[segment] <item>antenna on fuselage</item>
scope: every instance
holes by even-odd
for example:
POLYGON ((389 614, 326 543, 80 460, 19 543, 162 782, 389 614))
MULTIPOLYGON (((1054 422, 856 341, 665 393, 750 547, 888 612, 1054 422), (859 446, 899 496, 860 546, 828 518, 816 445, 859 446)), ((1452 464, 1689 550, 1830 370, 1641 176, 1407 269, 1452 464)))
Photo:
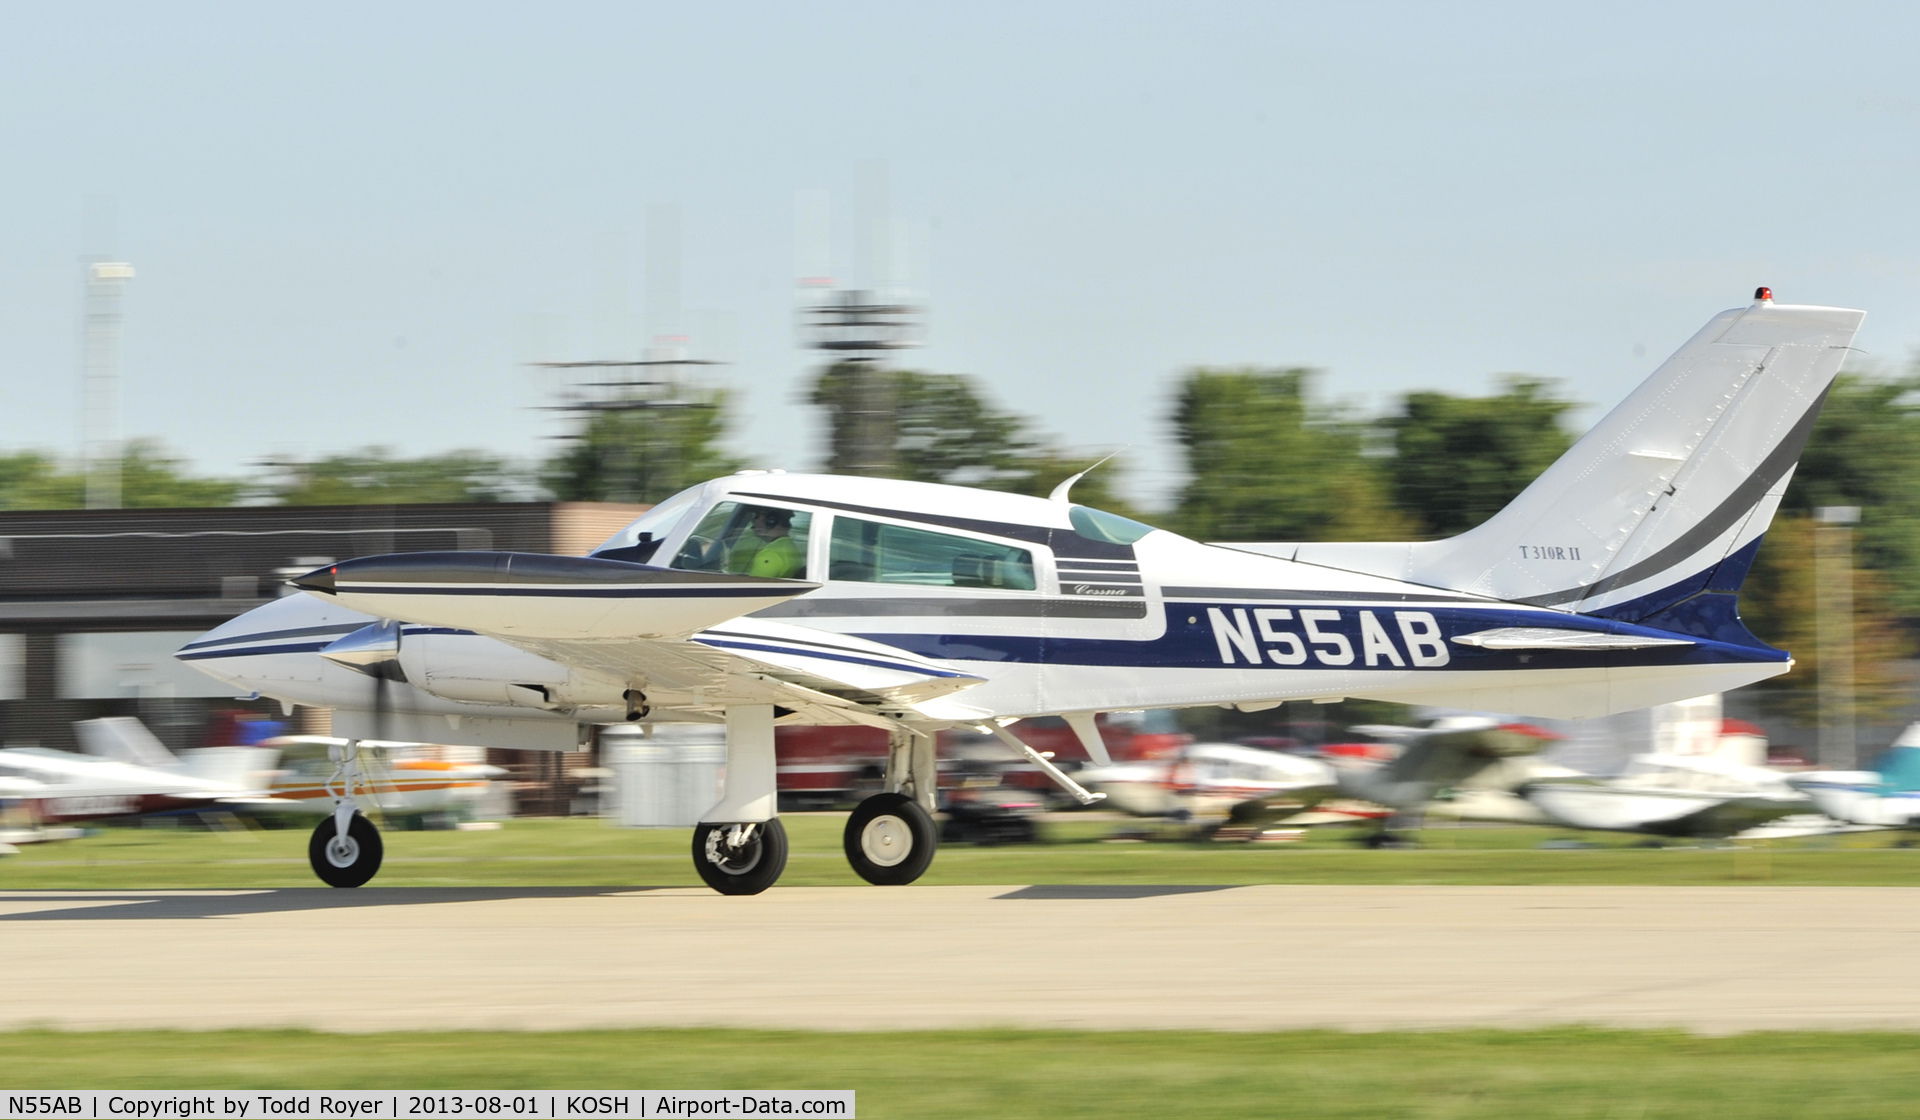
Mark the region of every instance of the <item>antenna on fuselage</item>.
POLYGON ((1103 457, 1085 469, 1067 478, 1053 488, 1048 497, 1051 501, 1065 503, 1069 502, 1069 492, 1078 481, 1128 448, 1122 448, 1103 457))

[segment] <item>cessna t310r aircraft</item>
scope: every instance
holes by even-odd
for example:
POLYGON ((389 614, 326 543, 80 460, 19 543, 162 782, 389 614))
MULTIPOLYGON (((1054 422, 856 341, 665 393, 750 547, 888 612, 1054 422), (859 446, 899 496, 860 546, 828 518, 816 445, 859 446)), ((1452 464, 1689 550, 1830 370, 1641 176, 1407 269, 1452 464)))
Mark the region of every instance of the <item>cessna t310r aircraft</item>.
MULTIPOLYGON (((1064 715, 1097 763, 1107 762, 1094 714, 1147 707, 1229 705, 1251 710, 1290 700, 1358 697, 1555 717, 1590 717, 1735 688, 1788 670, 1790 656, 1755 639, 1738 620, 1734 600, 1863 314, 1855 310, 1776 304, 1763 288, 1750 306, 1720 313, 1506 508, 1483 525, 1449 540, 1407 543, 1202 543, 1069 501, 1070 480, 1045 499, 945 485, 751 471, 699 485, 662 503, 587 557, 478 552, 396 554, 343 561, 292 581, 303 591, 233 620, 180 650, 179 657, 248 691, 333 709, 336 736, 572 750, 590 725, 636 720, 725 722, 728 740, 724 795, 694 831, 692 859, 704 880, 723 893, 756 894, 779 878, 788 849, 775 804, 774 728, 780 724, 861 724, 891 733, 885 791, 862 802, 846 824, 845 853, 858 874, 880 885, 914 881, 934 857, 935 731, 963 725, 996 735, 1085 801, 1095 797, 1018 740, 1006 726, 1025 716, 1064 715)), ((360 885, 378 869, 379 834, 355 809, 357 749, 339 747, 341 797, 310 847, 316 872, 333 885, 360 885)))

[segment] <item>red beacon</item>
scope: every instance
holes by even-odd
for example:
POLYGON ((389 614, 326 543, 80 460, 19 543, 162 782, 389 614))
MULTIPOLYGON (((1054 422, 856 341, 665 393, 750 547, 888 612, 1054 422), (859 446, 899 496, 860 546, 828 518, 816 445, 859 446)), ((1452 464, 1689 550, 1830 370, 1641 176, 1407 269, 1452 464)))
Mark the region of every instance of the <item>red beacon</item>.
POLYGON ((1763 286, 1756 289, 1754 296, 1755 301, 1771 302, 1773 298, 1772 290, 1768 287, 1763 286))

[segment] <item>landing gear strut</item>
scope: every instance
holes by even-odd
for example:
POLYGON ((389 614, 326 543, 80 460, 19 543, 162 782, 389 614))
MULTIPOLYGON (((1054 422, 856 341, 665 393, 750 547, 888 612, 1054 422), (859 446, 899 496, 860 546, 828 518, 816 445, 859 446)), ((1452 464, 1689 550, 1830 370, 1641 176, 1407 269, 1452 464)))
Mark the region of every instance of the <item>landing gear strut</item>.
POLYGON ((886 781, 887 791, 861 801, 849 818, 843 834, 843 849, 853 870, 864 880, 877 885, 905 885, 920 878, 936 855, 938 839, 931 812, 935 804, 937 773, 933 736, 923 731, 900 729, 890 734, 886 781))
POLYGON ((309 843, 309 861, 316 875, 330 887, 349 888, 362 886, 375 876, 383 860, 383 843, 377 828, 357 810, 353 791, 362 784, 358 741, 329 747, 329 757, 337 766, 326 787, 335 799, 334 814, 315 827, 309 843))
POLYGON ((720 802, 703 815, 693 834, 692 855, 696 871, 707 885, 726 895, 752 895, 770 888, 783 872, 788 852, 787 836, 777 814, 773 706, 741 706, 727 709, 727 752, 723 793, 720 802))

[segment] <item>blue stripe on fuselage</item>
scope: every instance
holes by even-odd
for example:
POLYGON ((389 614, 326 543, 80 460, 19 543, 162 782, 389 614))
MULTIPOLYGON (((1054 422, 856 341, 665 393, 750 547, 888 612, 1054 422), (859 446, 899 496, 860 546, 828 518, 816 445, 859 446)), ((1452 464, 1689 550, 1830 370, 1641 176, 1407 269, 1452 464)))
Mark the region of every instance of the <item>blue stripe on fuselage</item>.
POLYGON ((1334 607, 1322 601, 1292 605, 1293 617, 1271 623, 1273 633, 1295 633, 1310 652, 1305 664, 1275 664, 1272 651, 1291 652, 1288 643, 1263 640, 1252 612, 1275 609, 1276 601, 1165 604, 1166 628, 1162 637, 1144 640, 1017 635, 861 633, 856 636, 940 660, 1126 667, 1214 669, 1241 668, 1389 671, 1418 668, 1400 623, 1400 615, 1431 616, 1445 641, 1447 664, 1424 667, 1457 671, 1767 662, 1788 661, 1785 651, 1731 644, 1586 616, 1514 609, 1431 607, 1415 611, 1396 605, 1334 607), (1683 638, 1693 645, 1609 650, 1490 650, 1453 643, 1453 637, 1502 627, 1540 627, 1653 637, 1683 638), (1240 647, 1229 641, 1225 659, 1208 608, 1217 609, 1232 624, 1243 610, 1262 660, 1250 663, 1240 647), (1308 641, 1298 616, 1301 609, 1336 612, 1336 619, 1315 619, 1320 634, 1342 636, 1354 657, 1346 664, 1330 663, 1319 654, 1338 655, 1336 643, 1308 641), (1376 652, 1371 665, 1365 654, 1361 614, 1374 614, 1376 652), (1382 633, 1400 661, 1399 666, 1378 647, 1382 633))

